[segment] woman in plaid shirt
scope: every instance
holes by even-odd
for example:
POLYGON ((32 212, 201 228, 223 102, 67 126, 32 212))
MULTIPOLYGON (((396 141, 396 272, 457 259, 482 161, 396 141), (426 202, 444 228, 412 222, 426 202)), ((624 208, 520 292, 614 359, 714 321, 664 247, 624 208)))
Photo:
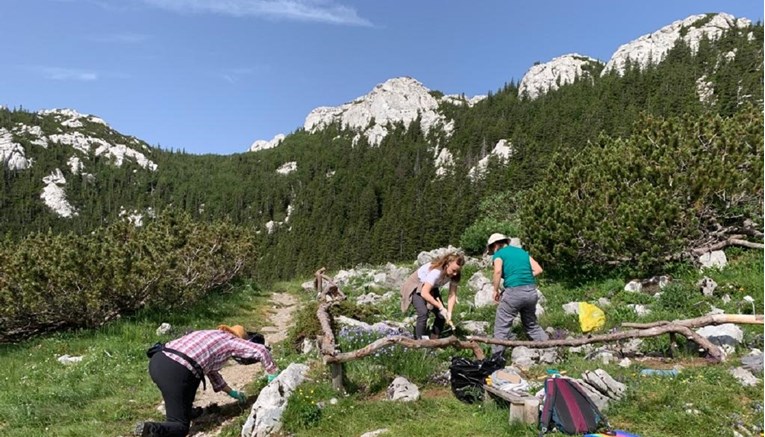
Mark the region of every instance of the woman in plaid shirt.
POLYGON ((249 338, 243 327, 239 325, 231 327, 222 324, 215 330, 194 331, 166 344, 162 351, 153 355, 149 365, 149 372, 152 379, 161 391, 165 404, 167 421, 163 422, 141 422, 136 425, 135 436, 187 436, 193 415, 192 407, 196 392, 200 383, 207 376, 215 392, 223 391, 242 403, 246 400, 244 394, 230 388, 219 372, 229 358, 233 358, 238 362, 244 364, 261 363, 268 374, 269 382, 275 378, 278 371, 269 351, 263 344, 255 343, 256 338, 249 338))

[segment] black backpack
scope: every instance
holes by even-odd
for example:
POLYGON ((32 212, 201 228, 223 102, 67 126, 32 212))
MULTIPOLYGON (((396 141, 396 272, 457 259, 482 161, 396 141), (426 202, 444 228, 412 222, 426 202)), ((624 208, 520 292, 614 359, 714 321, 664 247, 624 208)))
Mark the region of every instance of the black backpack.
POLYGON ((548 378, 544 383, 545 399, 540 418, 540 437, 545 433, 554 429, 566 434, 572 434, 591 433, 596 431, 602 426, 610 430, 609 422, 575 381, 567 378, 548 378))

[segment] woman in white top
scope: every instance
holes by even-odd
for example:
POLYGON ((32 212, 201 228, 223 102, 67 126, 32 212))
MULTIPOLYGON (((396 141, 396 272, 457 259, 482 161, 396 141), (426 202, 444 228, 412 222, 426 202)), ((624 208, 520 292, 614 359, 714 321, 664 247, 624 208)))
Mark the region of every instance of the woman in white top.
POLYGON ((460 271, 465 262, 464 255, 457 253, 448 253, 429 263, 423 265, 407 279, 401 289, 401 306, 402 312, 406 312, 410 304, 414 305, 417 315, 415 330, 415 339, 419 339, 428 334, 427 329, 427 322, 430 311, 436 315, 432 331, 432 336, 439 336, 446 322, 451 320, 451 315, 455 305, 458 285, 461 278, 460 271), (440 297, 440 287, 449 284, 449 293, 446 307, 440 297))

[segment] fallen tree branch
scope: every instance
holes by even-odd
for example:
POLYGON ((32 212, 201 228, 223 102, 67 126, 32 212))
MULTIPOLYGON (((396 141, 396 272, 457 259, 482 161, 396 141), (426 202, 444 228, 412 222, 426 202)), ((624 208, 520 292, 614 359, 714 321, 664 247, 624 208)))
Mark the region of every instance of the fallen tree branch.
POLYGON ((476 336, 467 336, 468 340, 482 343, 503 345, 513 347, 523 346, 531 348, 543 348, 567 346, 579 346, 587 344, 614 341, 630 338, 635 338, 652 337, 674 332, 682 335, 695 342, 710 355, 710 357, 717 361, 721 361, 723 357, 722 353, 718 347, 705 338, 697 334, 688 327, 674 323, 670 323, 660 326, 656 326, 646 329, 636 329, 608 334, 570 339, 538 341, 527 341, 505 340, 476 336))
POLYGON ((473 341, 462 341, 454 336, 439 339, 421 340, 417 340, 403 336, 392 336, 379 339, 368 345, 355 351, 336 354, 337 355, 324 355, 324 363, 341 363, 350 361, 371 355, 376 351, 395 344, 399 344, 408 348, 443 348, 453 346, 462 349, 471 349, 474 353, 477 359, 483 359, 485 356, 483 351, 477 343, 473 341))
POLYGON ((691 319, 668 321, 659 321, 647 323, 636 323, 626 322, 621 324, 622 327, 644 329, 671 324, 673 324, 690 328, 695 328, 710 325, 716 325, 729 323, 742 324, 764 324, 764 320, 763 315, 726 314, 714 314, 691 319))
POLYGON ((319 341, 322 354, 327 355, 335 355, 335 338, 331 326, 328 310, 333 303, 321 302, 317 310, 317 316, 320 322, 321 327, 324 334, 322 339, 319 341))
POLYGON ((691 253, 697 256, 703 255, 705 253, 722 249, 729 246, 739 246, 756 249, 765 249, 765 245, 741 239, 742 235, 734 235, 727 239, 719 242, 702 247, 691 249, 691 253))

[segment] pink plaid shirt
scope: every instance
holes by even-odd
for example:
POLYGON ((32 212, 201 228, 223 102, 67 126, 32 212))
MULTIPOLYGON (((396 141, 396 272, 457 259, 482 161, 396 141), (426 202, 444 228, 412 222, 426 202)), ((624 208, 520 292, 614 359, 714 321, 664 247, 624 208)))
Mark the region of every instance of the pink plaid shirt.
MULTIPOLYGON (((215 392, 220 391, 226 384, 219 371, 229 358, 234 356, 242 358, 253 358, 259 361, 268 373, 273 373, 278 370, 267 348, 263 345, 254 343, 221 330, 202 330, 192 332, 182 337, 166 343, 166 347, 182 352, 198 363, 210 381, 215 392)), ((167 352, 163 352, 166 356, 182 365, 194 373, 196 373, 191 365, 183 357, 167 352)))

